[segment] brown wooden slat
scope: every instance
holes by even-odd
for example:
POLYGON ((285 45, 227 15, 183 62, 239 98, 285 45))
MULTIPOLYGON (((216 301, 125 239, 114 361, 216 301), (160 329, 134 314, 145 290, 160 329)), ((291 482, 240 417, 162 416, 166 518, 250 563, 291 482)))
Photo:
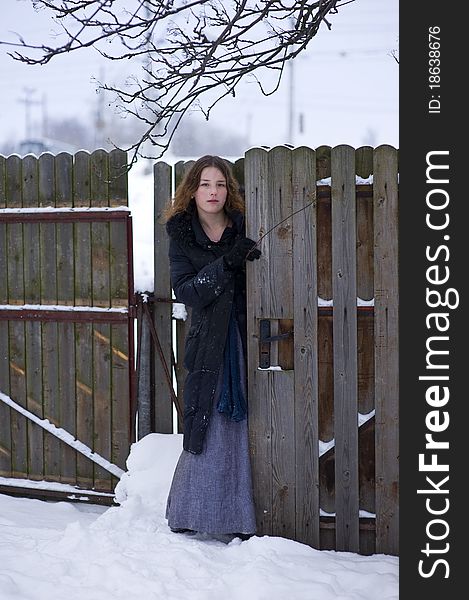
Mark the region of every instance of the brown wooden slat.
MULTIPOLYGON (((247 329, 253 334, 247 336, 248 372, 249 432, 251 458, 253 474, 253 486, 258 534, 272 534, 272 452, 271 441, 272 435, 271 392, 271 379, 266 372, 259 371, 259 319, 270 315, 270 296, 268 292, 268 277, 269 245, 262 249, 263 255, 253 264, 247 264, 247 329)), ((254 147, 245 154, 246 213, 246 236, 257 240, 266 230, 264 210, 268 197, 268 154, 264 149, 254 147)))
MULTIPOLYGON (((318 374, 317 299, 317 220, 316 202, 293 217, 293 270, 294 292, 294 377, 295 436, 296 528, 295 539, 319 548, 319 493, 318 460, 318 374)), ((315 180, 316 168, 316 159, 315 152, 307 148, 300 148, 293 151, 292 177, 293 187, 293 210, 297 211, 315 200, 316 190, 315 180)))
MULTIPOLYGON (((40 232, 39 223, 23 223, 24 241, 24 270, 25 302, 31 304, 38 304, 40 301, 40 270, 41 266, 40 255, 40 232)), ((38 161, 36 157, 29 155, 23 158, 22 173, 23 185, 22 194, 24 207, 37 207, 39 199, 39 180, 38 161)))
MULTIPOLYGON (((91 288, 92 284, 91 261, 91 225, 88 223, 76 223, 74 226, 74 246, 80 252, 76 252, 74 258, 74 279, 75 294, 74 303, 78 306, 91 306, 92 302, 92 292, 91 288)), ((90 206, 91 200, 90 177, 91 179, 90 155, 86 152, 80 152, 75 155, 74 166, 73 197, 74 206, 90 206)))
POLYGON ((355 173, 363 179, 367 179, 373 172, 373 147, 369 146, 363 146, 355 149, 355 173))
MULTIPOLYGON (((43 416, 55 425, 60 428, 60 402, 58 396, 58 360, 57 349, 58 341, 57 324, 52 322, 43 322, 41 328, 43 380, 43 416)), ((40 223, 41 293, 41 304, 57 304, 57 288, 56 249, 57 241, 55 224, 40 223)), ((39 205, 43 207, 55 206, 55 159, 51 154, 45 153, 38 158, 39 172, 39 205)), ((44 478, 59 481, 61 466, 61 451, 60 442, 56 437, 45 431, 44 436, 44 478)))
MULTIPOLYGON (((159 162, 154 165, 154 200, 155 228, 154 237, 155 241, 154 252, 154 292, 156 297, 171 298, 171 286, 168 255, 169 247, 169 238, 166 232, 163 216, 163 212, 172 196, 171 188, 172 168, 165 163, 159 162)), ((160 433, 173 433, 173 406, 171 393, 168 384, 164 366, 159 353, 155 349, 153 370, 154 380, 155 408, 153 430, 160 433)), ((167 367, 171 373, 172 342, 172 305, 168 303, 154 302, 152 315, 167 367)))
MULTIPOLYGON (((9 224, 7 227, 8 265, 7 271, 6 269, 8 290, 8 302, 11 304, 24 304, 24 278, 23 271, 24 259, 23 236, 23 228, 22 224, 9 224)), ((6 165, 6 199, 8 208, 22 207, 22 165, 21 160, 18 156, 14 155, 7 158, 6 165)))
POLYGON ((296 500, 295 437, 294 386, 294 371, 272 371, 264 374, 270 379, 271 394, 269 398, 272 404, 272 531, 274 535, 281 536, 291 539, 296 539, 296 500))
POLYGON ((6 207, 6 160, 7 162, 6 156, 0 155, 0 208, 6 207))
POLYGON ((128 206, 128 175, 127 154, 128 153, 120 149, 113 149, 109 154, 109 206, 117 207, 118 206, 128 206))
POLYGON ((87 505, 94 504, 108 506, 115 506, 114 499, 114 495, 104 495, 92 494, 86 489, 78 489, 74 492, 65 492, 47 489, 21 487, 19 479, 19 486, 0 485, 0 493, 11 496, 49 501, 83 502, 87 505))
POLYGON ((374 409, 374 322, 373 313, 366 311, 357 311, 357 348, 358 370, 358 409, 361 414, 366 414, 374 409))
MULTIPOLYGON (((23 323, 10 323, 9 328, 9 347, 10 369, 10 395, 12 399, 22 407, 27 407, 26 388, 26 378, 25 339, 25 331, 23 323)), ((17 413, 11 412, 11 430, 12 474, 15 477, 26 477, 28 472, 27 449, 27 423, 25 417, 17 413)))
MULTIPOLYGON (((77 407, 77 438, 87 446, 93 449, 94 439, 93 433, 94 415, 93 367, 94 361, 94 353, 92 325, 88 323, 76 323, 75 328, 75 346, 76 368, 75 376, 77 407)), ((80 453, 77 457, 77 484, 85 488, 94 488, 94 470, 93 463, 80 453)))
MULTIPOLYGON (((24 326, 25 330, 26 367, 27 409, 39 418, 44 418, 43 407, 42 331, 41 323, 37 322, 25 322, 24 326)), ((33 480, 42 480, 44 477, 44 430, 27 419, 28 457, 28 477, 33 480)))
POLYGON ((356 206, 357 218, 357 295, 363 300, 371 300, 374 294, 373 277, 373 209, 372 186, 362 185, 356 185, 357 199, 356 206), (364 196, 363 192, 370 192, 370 197, 364 196))
MULTIPOLYGON (((110 325, 95 323, 93 327, 93 390, 94 438, 93 449, 110 461, 111 453, 111 330, 110 325)), ((110 228, 108 223, 93 223, 91 227, 92 233, 92 306, 110 307, 110 228)), ((92 206, 109 206, 109 200, 109 165, 107 153, 103 150, 95 150, 90 157, 91 172, 90 189, 92 206)), ((111 475, 98 465, 94 465, 95 488, 101 490, 110 490, 112 486, 111 475)))
MULTIPOLYGON (((25 352, 25 332, 23 323, 10 323, 8 329, 9 385, 11 398, 25 408, 27 404, 25 352)), ((8 267, 7 272, 8 304, 22 304, 24 300, 24 263, 23 226, 19 224, 11 224, 7 226, 8 267)), ((27 460, 27 426, 26 419, 21 415, 10 412, 11 442, 11 464, 13 476, 26 476, 28 467, 27 460)), ((22 166, 21 159, 17 156, 9 156, 6 162, 6 201, 7 207, 22 207, 22 166)))
POLYGON ((102 312, 88 310, 50 310, 43 308, 22 308, 20 309, 0 309, 0 321, 4 320, 15 321, 25 321, 30 320, 48 322, 46 321, 63 322, 93 322, 116 323, 124 321, 128 321, 128 312, 114 312, 110 311, 102 312))
MULTIPOLYGON (((93 324, 93 381, 94 403, 94 439, 93 450, 110 461, 112 452, 111 443, 111 368, 111 326, 104 324, 93 324)), ((111 474, 100 466, 94 464, 95 488, 102 491, 112 489, 111 474)))
MULTIPOLYGON (((58 325, 58 388, 57 392, 60 403, 60 423, 62 428, 76 437, 76 406, 75 383, 75 355, 74 324, 70 322, 63 322, 58 325)), ((57 262, 57 289, 58 303, 66 305, 74 305, 74 257, 75 253, 73 224, 60 222, 56 224, 57 262)), ((56 207, 73 207, 73 157, 66 153, 60 153, 55 158, 56 192, 56 207)), ((65 444, 61 444, 60 448, 61 456, 61 481, 72 485, 76 484, 76 468, 77 454, 72 448, 65 444)))
MULTIPOLYGON (((10 418, 10 408, 0 402, 0 475, 5 476, 11 476, 11 441, 10 418)), ((4 393, 9 394, 10 389, 9 364, 9 345, 8 322, 0 322, 0 388, 4 393)), ((0 273, 7 273, 8 248, 7 241, 7 225, 0 222, 0 273)), ((0 207, 6 207, 6 158, 0 155, 0 207)), ((0 304, 6 304, 8 301, 8 282, 6 277, 0 275, 0 304)))
MULTIPOLYGON (((331 217, 331 205, 330 198, 321 198, 321 192, 322 186, 319 186, 318 192, 317 219, 318 223, 317 236, 317 244, 318 266, 317 270, 318 284, 318 295, 322 298, 328 300, 332 298, 332 240, 331 217)), ((328 146, 321 146, 316 149, 316 181, 327 178, 331 176, 331 148, 328 146)))
MULTIPOLYGON (((111 462, 126 470, 126 461, 129 451, 129 419, 130 415, 129 408, 129 348, 128 329, 126 324, 111 325, 111 447, 111 462)), ((114 487, 118 480, 114 476, 112 482, 114 487)))
MULTIPOLYGON (((0 401, 0 475, 10 477, 12 473, 11 454, 11 409, 4 403, 0 401)), ((0 389, 4 394, 10 395, 9 350, 9 326, 8 322, 0 322, 0 389)))
POLYGON ((389 146, 379 146, 374 153, 374 210, 375 256, 374 268, 375 278, 375 387, 376 409, 376 508, 377 515, 376 551, 398 555, 399 549, 398 524, 399 520, 398 499, 399 475, 398 471, 399 441, 398 431, 399 411, 398 318, 398 194, 397 171, 397 150, 389 146))
POLYGON ((357 373, 356 249, 355 157, 353 148, 344 145, 335 147, 331 151, 332 199, 332 225, 333 245, 332 249, 333 295, 334 305, 333 320, 334 376, 334 420, 336 455, 335 469, 336 537, 336 549, 345 551, 358 552, 359 548, 358 505, 359 498, 358 483, 358 435, 357 416, 358 412, 357 373))

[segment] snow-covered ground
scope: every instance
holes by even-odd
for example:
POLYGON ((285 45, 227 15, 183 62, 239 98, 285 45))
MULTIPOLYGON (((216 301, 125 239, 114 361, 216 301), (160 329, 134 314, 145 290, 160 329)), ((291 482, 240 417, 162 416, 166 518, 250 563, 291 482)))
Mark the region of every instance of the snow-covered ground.
POLYGON ((108 508, 89 505, 46 502, 0 495, 0 600, 181 600, 348 600, 389 600, 398 598, 398 557, 382 555, 364 556, 351 553, 315 550, 305 545, 278 537, 255 537, 243 542, 236 538, 228 543, 199 535, 175 534, 170 531, 164 517, 165 503, 173 471, 182 446, 182 436, 178 434, 150 434, 132 446, 125 473, 116 487, 117 506, 108 508))

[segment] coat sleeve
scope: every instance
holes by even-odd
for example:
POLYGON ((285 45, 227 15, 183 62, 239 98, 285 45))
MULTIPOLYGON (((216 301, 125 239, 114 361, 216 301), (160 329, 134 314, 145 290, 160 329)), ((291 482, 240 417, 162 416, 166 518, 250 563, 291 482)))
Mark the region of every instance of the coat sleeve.
POLYGON ((176 241, 171 238, 169 251, 171 283, 176 296, 177 301, 197 309, 203 308, 216 300, 221 293, 229 286, 234 286, 233 272, 224 270, 223 257, 217 258, 197 272, 189 258, 176 241))

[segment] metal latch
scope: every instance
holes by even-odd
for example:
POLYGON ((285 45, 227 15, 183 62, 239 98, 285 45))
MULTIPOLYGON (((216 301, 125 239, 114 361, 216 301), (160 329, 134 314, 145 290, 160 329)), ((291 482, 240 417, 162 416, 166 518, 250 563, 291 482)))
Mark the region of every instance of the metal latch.
POLYGON ((265 369, 271 366, 271 348, 270 344, 277 341, 281 341, 293 336, 293 330, 271 336, 271 320, 267 319, 261 319, 260 322, 259 349, 259 367, 265 369))

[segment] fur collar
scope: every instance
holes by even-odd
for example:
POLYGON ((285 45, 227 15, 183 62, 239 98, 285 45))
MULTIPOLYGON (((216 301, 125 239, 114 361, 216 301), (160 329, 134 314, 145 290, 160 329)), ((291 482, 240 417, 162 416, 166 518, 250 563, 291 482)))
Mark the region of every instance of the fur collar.
MULTIPOLYGON (((169 237, 182 244, 188 246, 198 245, 205 248, 210 242, 200 224, 196 211, 193 206, 189 206, 185 212, 176 214, 167 221, 166 228, 169 237)), ((238 235, 243 232, 244 220, 244 215, 237 211, 233 211, 228 213, 233 223, 233 227, 238 235)))

